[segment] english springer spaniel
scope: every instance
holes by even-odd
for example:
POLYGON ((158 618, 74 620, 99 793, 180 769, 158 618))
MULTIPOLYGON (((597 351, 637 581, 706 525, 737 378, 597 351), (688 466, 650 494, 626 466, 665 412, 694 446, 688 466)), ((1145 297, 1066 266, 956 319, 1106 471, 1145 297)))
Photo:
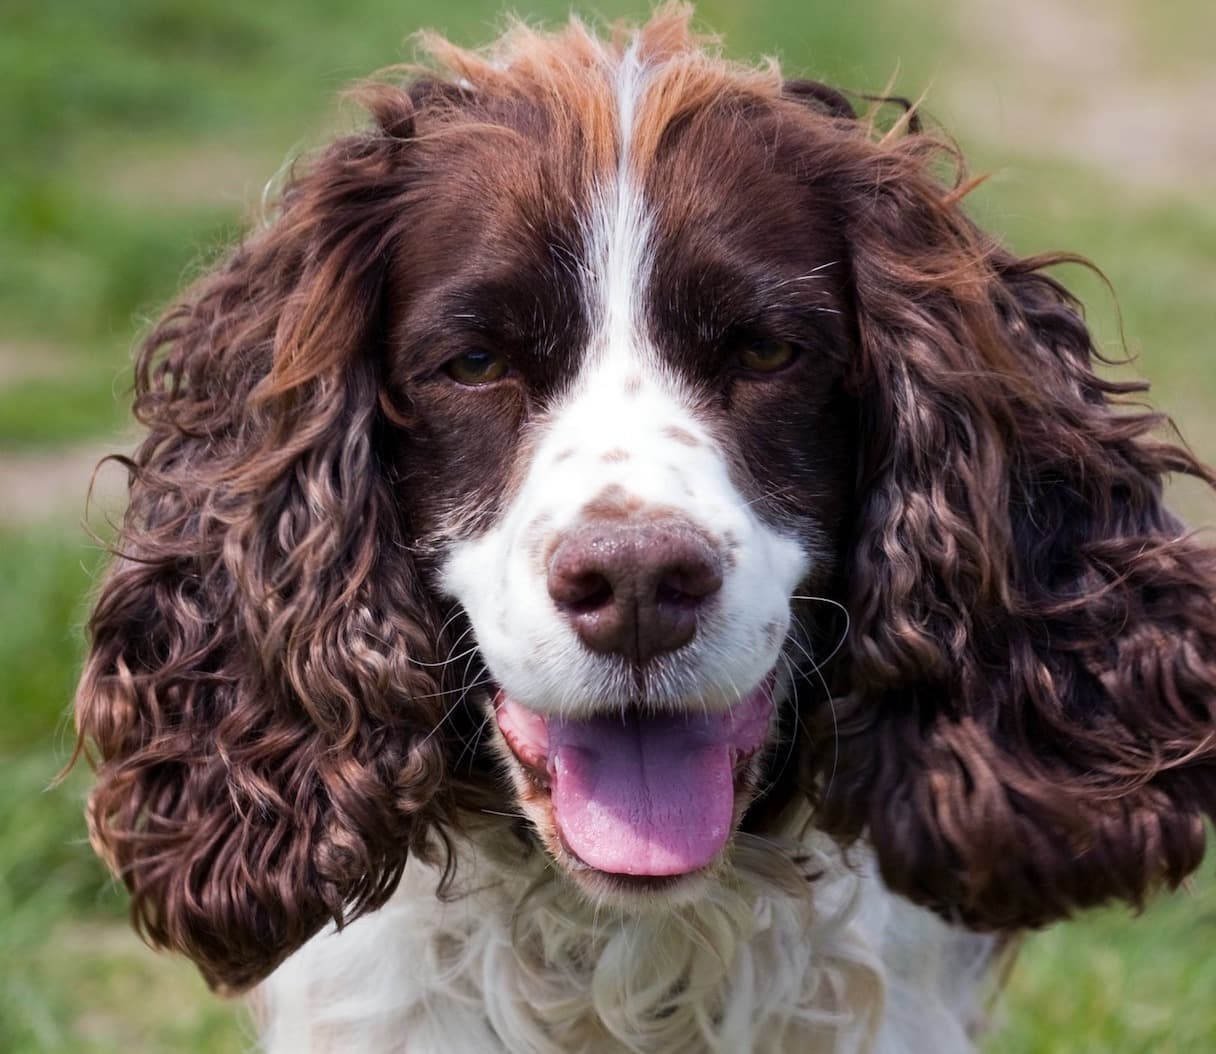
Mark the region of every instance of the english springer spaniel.
POLYGON ((907 111, 883 125, 831 87, 725 61, 669 6, 640 28, 601 39, 576 21, 552 35, 517 26, 484 53, 430 39, 433 66, 408 83, 365 86, 371 129, 337 139, 287 182, 270 218, 154 327, 138 360, 135 411, 148 434, 130 462, 130 498, 115 560, 98 598, 78 704, 79 733, 99 764, 89 812, 93 842, 131 891, 134 922, 151 943, 188 954, 216 989, 254 993, 273 1052, 856 1052, 950 1054, 972 1050, 990 992, 1018 932, 1115 898, 1136 903, 1196 868, 1216 801, 1216 557, 1161 506, 1163 475, 1214 476, 1183 448, 1152 435, 1160 419, 1127 399, 1143 387, 1102 377, 1077 303, 1045 270, 1069 255, 1014 256, 966 218, 960 157, 907 111))

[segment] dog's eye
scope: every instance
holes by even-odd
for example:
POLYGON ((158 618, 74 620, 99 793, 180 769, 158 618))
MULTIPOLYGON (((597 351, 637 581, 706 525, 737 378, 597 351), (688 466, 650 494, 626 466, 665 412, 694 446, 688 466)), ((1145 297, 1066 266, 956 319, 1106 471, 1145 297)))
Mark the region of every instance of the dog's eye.
POLYGON ((771 339, 762 339, 750 342, 738 348, 735 353, 735 359, 740 366, 749 371, 760 373, 773 373, 786 367, 797 357, 798 349, 791 342, 771 339))
POLYGON ((443 369, 448 376, 459 383, 472 386, 489 384, 501 379, 508 371, 508 364, 505 356, 485 349, 478 348, 466 352, 453 358, 444 364, 443 369))

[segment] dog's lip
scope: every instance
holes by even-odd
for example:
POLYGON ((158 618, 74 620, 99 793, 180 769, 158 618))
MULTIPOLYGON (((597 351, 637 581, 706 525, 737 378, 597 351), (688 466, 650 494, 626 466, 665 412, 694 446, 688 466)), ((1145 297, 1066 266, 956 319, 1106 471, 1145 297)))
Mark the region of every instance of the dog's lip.
POLYGON ((530 775, 548 784, 549 776, 547 769, 549 748, 547 723, 545 718, 535 711, 511 699, 501 688, 496 694, 492 704, 499 729, 507 745, 515 758, 530 775))

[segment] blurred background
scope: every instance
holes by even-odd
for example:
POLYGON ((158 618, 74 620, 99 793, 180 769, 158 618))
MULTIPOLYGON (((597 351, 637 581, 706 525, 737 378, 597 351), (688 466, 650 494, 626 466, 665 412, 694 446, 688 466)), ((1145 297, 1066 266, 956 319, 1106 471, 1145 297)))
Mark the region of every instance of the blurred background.
MULTIPOLYGON (((407 34, 428 25, 467 45, 488 41, 503 24, 501 1, 346 0, 1 0, 0 5, 0 612, 0 1052, 246 1051, 252 1036, 239 1007, 211 999, 189 965, 145 950, 125 924, 124 901, 87 849, 80 812, 86 773, 47 789, 71 749, 69 709, 81 648, 85 601, 104 559, 82 527, 87 482, 100 455, 131 446, 127 417, 131 347, 168 298, 236 238, 257 208, 263 187, 289 159, 358 118, 335 103, 336 93, 361 75, 411 56, 407 34)), ((717 1, 699 4, 700 24, 722 33, 733 56, 779 55, 788 73, 816 76, 848 88, 926 95, 926 107, 964 146, 974 171, 994 173, 972 202, 973 213, 1022 253, 1064 247, 1093 257, 1116 288, 1133 371, 1154 381, 1154 402, 1173 416, 1199 454, 1216 461, 1216 81, 1216 6, 1209 0, 932 0, 843 3, 818 0, 717 1)), ((1216 1051, 1216 872, 1210 860, 1189 890, 1159 900, 1138 920, 1121 909, 1099 912, 1031 939, 1011 979, 992 1054, 1216 1051)), ((1075 269, 1060 276, 1084 297, 1102 346, 1119 353, 1118 312, 1101 283, 1075 269)), ((99 474, 90 522, 104 535, 106 510, 119 507, 123 473, 110 467, 99 474)), ((1197 488, 1177 489, 1174 502, 1193 525, 1216 525, 1216 504, 1197 488)), ((589 17, 639 17, 647 5, 603 0, 580 10, 589 17)), ((549 23, 565 17, 568 1, 530 0, 520 13, 549 23)))

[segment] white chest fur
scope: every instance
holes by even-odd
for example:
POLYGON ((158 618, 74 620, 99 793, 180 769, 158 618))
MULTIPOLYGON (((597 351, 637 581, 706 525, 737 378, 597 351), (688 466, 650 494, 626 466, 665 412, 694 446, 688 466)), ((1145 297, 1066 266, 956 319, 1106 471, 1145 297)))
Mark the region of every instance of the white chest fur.
POLYGON ((955 929, 884 890, 864 852, 851 853, 847 865, 835 848, 813 833, 802 833, 799 867, 790 863, 790 848, 743 835, 732 856, 734 872, 691 903, 630 915, 582 901, 549 872, 539 852, 520 859, 513 845, 460 844, 461 872, 452 898, 435 899, 436 872, 412 861, 397 893, 386 907, 337 933, 320 934, 283 965, 259 991, 266 1047, 274 1054, 360 1051, 369 1054, 608 1054, 619 1051, 684 1054, 966 1054, 980 1025, 995 939, 955 929))

